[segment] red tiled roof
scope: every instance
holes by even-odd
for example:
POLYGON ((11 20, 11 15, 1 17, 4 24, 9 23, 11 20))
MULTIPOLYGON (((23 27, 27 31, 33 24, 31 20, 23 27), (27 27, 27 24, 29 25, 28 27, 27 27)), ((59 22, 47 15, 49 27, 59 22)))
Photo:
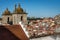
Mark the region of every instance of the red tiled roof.
POLYGON ((6 28, 10 31, 16 36, 22 40, 29 40, 25 34, 23 30, 20 25, 5 25, 5 29, 6 28))
POLYGON ((0 40, 22 40, 17 37, 6 28, 5 27, 0 25, 0 40))

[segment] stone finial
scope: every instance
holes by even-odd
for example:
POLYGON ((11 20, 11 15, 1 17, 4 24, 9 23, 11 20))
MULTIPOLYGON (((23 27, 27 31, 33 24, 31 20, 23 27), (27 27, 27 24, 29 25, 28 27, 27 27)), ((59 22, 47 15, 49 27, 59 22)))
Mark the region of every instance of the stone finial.
POLYGON ((15 3, 15 9, 16 11, 16 6, 17 6, 15 3))
POLYGON ((20 7, 20 3, 18 3, 18 7, 20 7))
POLYGON ((8 11, 8 8, 5 9, 8 11))

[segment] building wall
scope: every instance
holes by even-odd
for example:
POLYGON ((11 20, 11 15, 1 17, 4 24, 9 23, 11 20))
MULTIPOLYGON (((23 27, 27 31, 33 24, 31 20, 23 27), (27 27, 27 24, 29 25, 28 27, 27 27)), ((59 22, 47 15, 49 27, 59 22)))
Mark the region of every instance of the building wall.
POLYGON ((12 15, 13 19, 13 24, 19 24, 20 21, 22 21, 25 23, 27 23, 27 15, 25 14, 14 14, 12 15), (22 16, 22 20, 21 20, 21 16, 22 16))
POLYGON ((0 20, 0 24, 2 24, 2 20, 0 20))
POLYGON ((54 19, 56 24, 60 24, 60 14, 59 14, 55 16, 54 19))
POLYGON ((60 40, 60 34, 56 35, 54 35, 42 37, 38 38, 30 39, 31 40, 60 40))
POLYGON ((10 15, 3 15, 2 18, 2 22, 3 24, 7 24, 8 18, 9 16, 9 21, 12 21, 12 16, 10 15))
POLYGON ((8 18, 9 16, 9 21, 12 21, 14 25, 15 24, 19 24, 20 20, 21 22, 21 17, 22 15, 22 20, 26 25, 27 23, 27 14, 14 14, 12 15, 3 15, 2 18, 2 22, 3 24, 7 24, 8 18))
POLYGON ((23 14, 23 21, 26 25, 27 23, 27 14, 23 14))

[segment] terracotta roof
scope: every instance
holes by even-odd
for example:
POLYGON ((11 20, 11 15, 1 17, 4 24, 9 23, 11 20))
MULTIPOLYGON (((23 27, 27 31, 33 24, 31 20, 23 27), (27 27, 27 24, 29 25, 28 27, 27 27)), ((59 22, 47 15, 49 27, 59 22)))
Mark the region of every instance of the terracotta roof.
POLYGON ((0 25, 0 40, 22 40, 17 37, 11 32, 6 28, 4 26, 0 25))
MULTIPOLYGON (((29 24, 31 26, 28 26, 27 31, 31 32, 33 33, 29 33, 30 37, 34 36, 35 38, 35 35, 40 36, 40 35, 43 36, 43 34, 46 35, 50 34, 54 34, 55 33, 55 29, 58 28, 57 23, 56 25, 54 19, 50 18, 46 18, 48 19, 38 20, 33 20, 35 21, 31 20, 29 24), (35 34, 35 32, 38 33, 39 34, 35 34), (32 28, 29 27, 32 26, 32 28), (31 29, 33 30, 28 30, 31 29), (38 32, 36 32, 36 31, 37 31, 38 32)), ((60 27, 60 26, 59 25, 59 27, 60 27)))
POLYGON ((10 31, 16 36, 22 40, 29 40, 25 34, 23 30, 20 25, 8 25, 10 26, 6 25, 5 24, 5 28, 6 28, 10 31))

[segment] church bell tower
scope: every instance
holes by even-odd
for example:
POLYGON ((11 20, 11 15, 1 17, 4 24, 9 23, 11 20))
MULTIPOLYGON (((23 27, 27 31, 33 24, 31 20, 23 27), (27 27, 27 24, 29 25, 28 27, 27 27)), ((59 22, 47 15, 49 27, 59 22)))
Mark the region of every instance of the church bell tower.
POLYGON ((19 3, 17 8, 15 4, 15 9, 12 15, 13 17, 13 24, 19 24, 20 21, 25 22, 23 23, 27 24, 27 13, 25 12, 24 11, 21 7, 19 3))

